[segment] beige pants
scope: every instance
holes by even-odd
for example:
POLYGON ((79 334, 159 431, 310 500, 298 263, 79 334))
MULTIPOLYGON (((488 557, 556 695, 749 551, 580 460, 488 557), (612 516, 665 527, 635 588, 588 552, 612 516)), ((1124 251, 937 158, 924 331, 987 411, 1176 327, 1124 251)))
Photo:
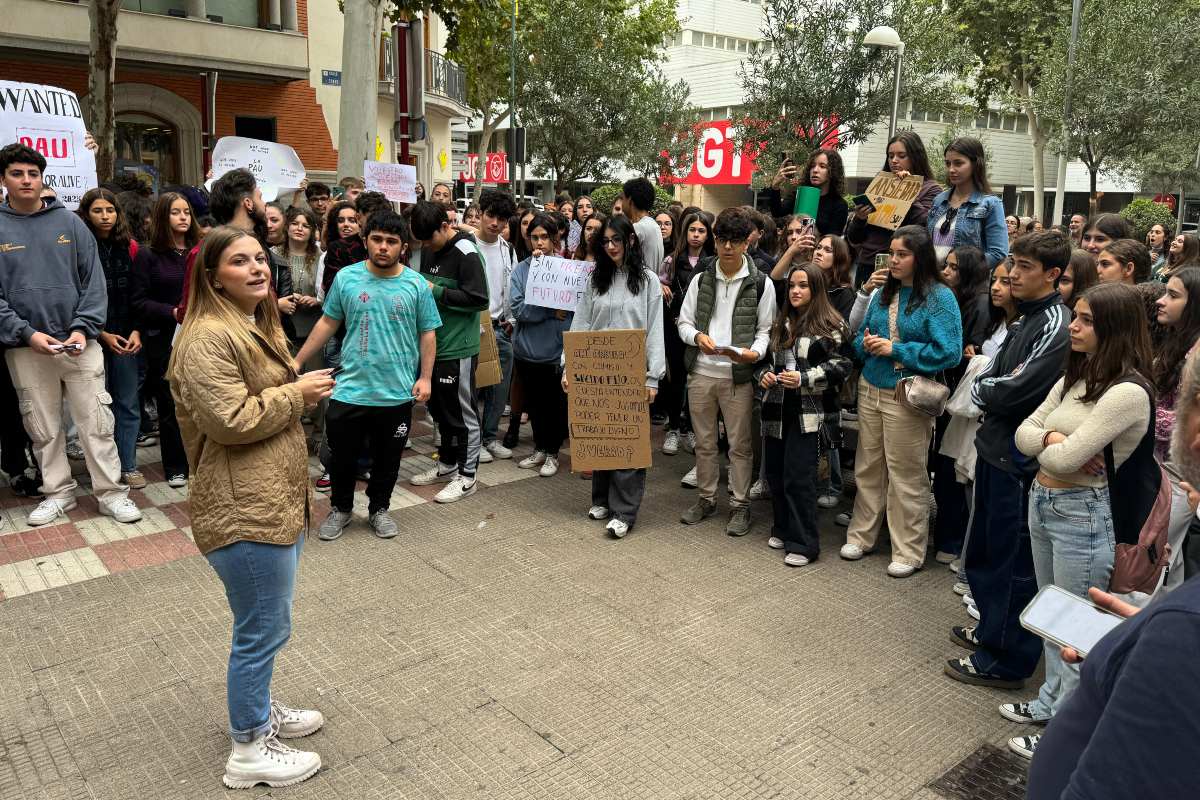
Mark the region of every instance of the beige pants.
POLYGON ((43 476, 42 490, 49 499, 66 500, 72 498, 77 485, 72 477, 70 464, 65 452, 66 436, 62 418, 62 406, 64 394, 77 429, 95 494, 102 502, 112 502, 126 496, 129 488, 120 483, 120 465, 114 437, 114 417, 110 407, 111 399, 106 390, 103 354, 97 341, 89 341, 83 353, 76 357, 65 354, 53 355, 40 354, 27 347, 7 350, 5 356, 17 396, 24 426, 33 444, 35 454, 43 476))
POLYGON ((731 506, 746 506, 753 473, 752 422, 753 388, 751 383, 735 385, 731 379, 717 379, 692 372, 688 377, 688 395, 691 420, 696 439, 695 451, 699 496, 715 504, 720 472, 718 445, 718 414, 723 418, 729 445, 730 476, 729 481, 733 493, 731 506))
POLYGON ((879 389, 860 377, 858 399, 858 442, 855 459, 856 496, 851 521, 847 531, 847 542, 867 550, 874 549, 886 507, 894 561, 918 567, 923 564, 927 548, 930 483, 927 460, 934 419, 908 409, 895 402, 892 389, 879 389))

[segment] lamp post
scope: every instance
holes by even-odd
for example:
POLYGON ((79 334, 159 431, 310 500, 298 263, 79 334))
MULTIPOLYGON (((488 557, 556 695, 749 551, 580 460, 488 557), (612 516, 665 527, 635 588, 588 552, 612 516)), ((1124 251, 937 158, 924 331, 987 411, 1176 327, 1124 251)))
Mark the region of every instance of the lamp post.
MULTIPOLYGON (((1058 156, 1055 200, 1053 218, 1056 224, 1061 224, 1065 211, 1065 188, 1070 140, 1069 135, 1072 111, 1073 74, 1081 16, 1082 0, 1073 0, 1065 84, 1063 113, 1065 140, 1063 150, 1058 156)), ((1035 209, 1040 214, 1044 213, 1044 209, 1035 209)))
POLYGON ((893 28, 886 26, 877 26, 868 32, 864 38, 863 43, 865 47, 895 49, 897 53, 894 74, 893 100, 889 126, 889 139, 895 135, 897 125, 900 94, 902 63, 905 46, 898 34, 893 28))

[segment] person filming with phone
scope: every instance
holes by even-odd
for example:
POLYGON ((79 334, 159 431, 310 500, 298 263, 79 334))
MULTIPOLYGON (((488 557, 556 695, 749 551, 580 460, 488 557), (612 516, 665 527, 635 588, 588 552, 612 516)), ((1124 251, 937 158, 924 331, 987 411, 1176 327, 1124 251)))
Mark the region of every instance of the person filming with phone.
MULTIPOLYGON (((782 186, 812 186, 821 191, 813 235, 834 234, 841 235, 846 225, 848 207, 844 198, 844 166, 840 155, 835 149, 823 148, 813 151, 803 168, 799 168, 792 160, 789 154, 785 154, 769 188, 765 190, 773 217, 784 217, 791 213, 791 206, 783 201, 782 186)), ((806 246, 810 252, 816 244, 815 240, 806 246)))
MULTIPOLYGON (((1200 719, 1193 711, 1200 706, 1200 682, 1197 677, 1200 661, 1200 581, 1192 579, 1140 610, 1099 589, 1089 589, 1089 599, 1103 609, 1127 619, 1093 646, 1079 668, 1078 686, 1047 726, 1030 765, 1027 800, 1125 800, 1171 800, 1195 796, 1200 777, 1200 719)), ((1194 350, 1184 365, 1170 459, 1182 471, 1193 512, 1200 498, 1192 487, 1200 481, 1200 358, 1194 350)), ((1071 647, 1046 655, 1078 665, 1081 656, 1071 647)))

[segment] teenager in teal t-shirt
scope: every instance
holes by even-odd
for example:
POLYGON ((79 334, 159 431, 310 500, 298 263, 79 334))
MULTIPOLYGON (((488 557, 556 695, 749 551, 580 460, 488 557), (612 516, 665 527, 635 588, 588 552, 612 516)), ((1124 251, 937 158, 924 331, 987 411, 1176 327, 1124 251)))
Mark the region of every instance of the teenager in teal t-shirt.
POLYGON ((399 261, 410 234, 405 220, 389 210, 371 216, 364 231, 369 260, 340 269, 326 297, 322 316, 297 355, 299 365, 319 350, 344 322, 346 330, 342 345, 341 362, 326 418, 327 439, 330 448, 331 512, 319 529, 320 539, 337 539, 351 520, 357 462, 365 442, 373 463, 367 489, 369 522, 376 535, 386 539, 396 535, 399 529, 387 512, 411 424, 413 402, 428 400, 436 349, 436 330, 442 323, 427 282, 399 261))

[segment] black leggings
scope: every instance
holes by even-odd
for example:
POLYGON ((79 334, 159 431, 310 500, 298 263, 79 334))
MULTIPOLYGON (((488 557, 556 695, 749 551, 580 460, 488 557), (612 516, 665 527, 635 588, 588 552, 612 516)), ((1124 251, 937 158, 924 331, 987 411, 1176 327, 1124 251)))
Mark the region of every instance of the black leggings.
POLYGON ((561 373, 557 362, 543 363, 515 359, 515 365, 524 389, 526 411, 529 415, 536 449, 556 457, 567 436, 567 397, 561 386, 561 373))

